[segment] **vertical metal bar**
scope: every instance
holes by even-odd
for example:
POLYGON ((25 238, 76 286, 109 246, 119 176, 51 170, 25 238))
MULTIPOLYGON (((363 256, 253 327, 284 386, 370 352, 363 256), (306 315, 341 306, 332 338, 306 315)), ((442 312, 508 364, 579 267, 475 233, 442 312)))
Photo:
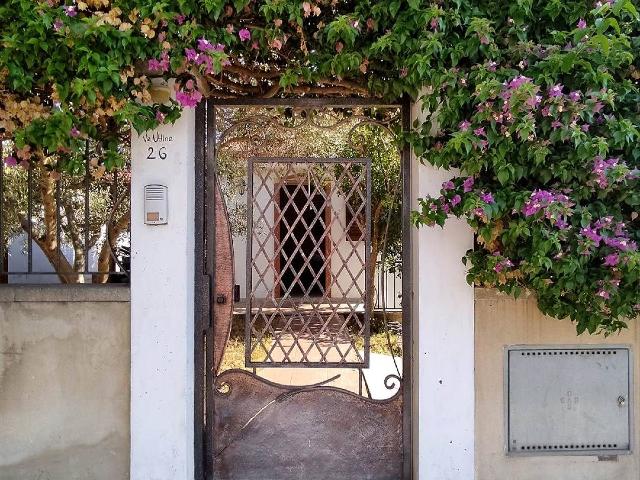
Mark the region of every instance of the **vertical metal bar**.
MULTIPOLYGON (((2 265, 0 272, 5 272, 8 268, 5 269, 4 255, 5 251, 4 232, 4 156, 3 143, 0 139, 0 265, 2 265)), ((0 283, 2 283, 5 278, 3 274, 0 278, 0 283)))
POLYGON ((206 344, 206 356, 204 360, 206 372, 204 395, 206 427, 206 437, 204 443, 206 448, 204 461, 205 477, 207 478, 213 473, 214 453, 217 449, 214 432, 215 404, 215 383, 217 373, 214 369, 215 347, 215 334, 216 322, 212 300, 217 287, 215 271, 216 247, 216 184, 217 180, 216 159, 216 108, 207 101, 206 107, 203 111, 199 126, 203 131, 203 145, 204 153, 203 172, 201 188, 203 192, 204 206, 204 273, 203 278, 207 278, 208 288, 203 289, 207 299, 204 305, 210 305, 206 314, 205 334, 206 344))
POLYGON ((202 102, 196 109, 195 140, 195 216, 195 255, 194 276, 195 290, 194 313, 194 421, 194 480, 202 480, 206 478, 207 459, 206 448, 213 448, 207 444, 208 435, 205 430, 210 422, 205 425, 205 411, 208 407, 206 396, 207 387, 210 375, 207 365, 207 340, 204 327, 205 323, 207 301, 204 297, 206 294, 204 282, 205 262, 205 237, 206 233, 205 220, 205 199, 206 109, 202 102))
POLYGON ((366 181, 365 232, 365 300, 365 321, 364 344, 364 366, 366 369, 369 365, 370 355, 370 326, 371 322, 370 307, 374 300, 371 296, 370 274, 369 273, 373 265, 375 266, 376 259, 371 259, 371 227, 371 205, 372 199, 371 172, 372 162, 371 158, 365 159, 366 181))
MULTIPOLYGON (((413 433, 412 429, 413 389, 413 378, 412 367, 413 357, 412 322, 413 293, 412 286, 412 259, 411 226, 410 219, 412 194, 411 183, 411 150, 409 145, 404 145, 402 152, 402 164, 401 169, 403 186, 402 191, 402 291, 403 302, 402 317, 403 379, 401 384, 403 400, 403 479, 408 480, 413 478, 413 433)), ((401 107, 402 117, 402 131, 410 131, 411 119, 411 106, 410 99, 406 96, 401 107)))
POLYGON ((55 193, 56 203, 56 239, 57 261, 58 265, 56 270, 60 271, 61 259, 61 244, 62 240, 61 229, 61 217, 60 213, 61 201, 61 182, 58 178, 56 181, 56 189, 55 193))
POLYGON ((32 248, 33 226, 32 224, 33 204, 33 193, 32 189, 33 171, 33 167, 29 162, 27 181, 27 196, 28 206, 27 204, 28 228, 27 249, 28 261, 28 265, 27 272, 31 274, 33 269, 32 248))
POLYGON ((247 234, 246 257, 246 281, 245 304, 245 364, 251 363, 251 326, 252 304, 253 297, 252 284, 253 263, 252 259, 253 229, 253 190, 254 158, 248 159, 247 178, 247 234))
MULTIPOLYGON (((117 170, 115 170, 112 177, 111 194, 112 209, 116 209, 116 203, 118 200, 118 179, 119 179, 117 170)), ((112 258, 118 256, 117 255, 117 251, 111 251, 112 259, 109 261, 111 266, 113 260, 114 267, 113 270, 117 269, 118 265, 112 258)), ((111 250, 111 246, 116 246, 111 244, 111 239, 109 239, 109 226, 107 226, 107 236, 106 241, 109 241, 108 246, 111 250)), ((111 222, 116 213, 114 210, 110 216, 111 222)), ((114 242, 118 239, 114 238, 113 240, 114 242)), ((110 266, 109 270, 113 269, 110 266)))
POLYGON ((90 225, 89 210, 90 207, 89 202, 90 185, 89 158, 89 139, 85 143, 85 153, 84 157, 85 163, 85 180, 84 203, 84 269, 85 275, 89 270, 89 229, 90 225))

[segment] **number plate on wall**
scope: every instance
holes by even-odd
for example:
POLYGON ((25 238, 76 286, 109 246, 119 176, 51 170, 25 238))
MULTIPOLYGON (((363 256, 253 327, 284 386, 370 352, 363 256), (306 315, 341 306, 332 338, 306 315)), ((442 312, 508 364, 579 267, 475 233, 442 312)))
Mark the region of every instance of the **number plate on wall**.
POLYGON ((535 455, 608 455, 629 453, 631 449, 631 357, 629 348, 609 346, 545 347, 514 346, 507 348, 505 358, 505 407, 507 453, 512 454, 535 455))

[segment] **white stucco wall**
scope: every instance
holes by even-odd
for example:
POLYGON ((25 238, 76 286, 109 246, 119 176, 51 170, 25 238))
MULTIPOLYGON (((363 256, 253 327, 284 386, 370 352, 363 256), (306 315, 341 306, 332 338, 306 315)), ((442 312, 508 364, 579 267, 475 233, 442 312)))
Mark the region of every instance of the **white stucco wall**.
MULTIPOLYGON (((461 261, 465 252, 473 246, 473 235, 469 226, 462 220, 450 219, 443 228, 436 227, 415 229, 413 236, 414 342, 414 405, 416 477, 422 480, 470 480, 474 478, 474 290, 467 284, 465 268, 461 261)), ((439 195, 442 182, 452 177, 454 173, 425 166, 414 160, 412 194, 414 199, 430 194, 439 195)), ((417 107, 414 112, 414 119, 420 113, 417 107)))
POLYGON ((194 383, 194 305, 194 193, 195 111, 187 109, 176 123, 132 138, 131 231, 132 238, 131 307, 131 480, 170 480, 193 479, 194 473, 193 431, 194 421, 193 387, 194 383), (157 226, 144 225, 143 190, 146 184, 160 184, 168 186, 168 224, 157 226), (157 148, 166 147, 167 159, 147 160, 149 147, 157 148), (164 139, 154 140, 154 133, 163 135, 164 139))

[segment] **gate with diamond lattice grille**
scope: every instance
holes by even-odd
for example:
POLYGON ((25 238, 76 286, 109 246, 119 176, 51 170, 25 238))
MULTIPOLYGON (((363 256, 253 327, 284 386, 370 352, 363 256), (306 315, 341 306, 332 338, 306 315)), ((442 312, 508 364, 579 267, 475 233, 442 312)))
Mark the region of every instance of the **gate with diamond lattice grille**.
MULTIPOLYGON (((268 143, 283 128, 289 136, 272 147, 277 153, 300 152, 299 136, 309 139, 316 127, 337 144, 347 126, 351 136, 359 124, 373 124, 368 115, 387 128, 379 119, 403 120, 401 107, 393 106, 399 115, 341 105, 327 113, 316 106, 295 105, 283 126, 278 119, 284 114, 281 105, 277 105, 214 107, 199 111, 198 139, 202 146, 197 167, 198 198, 196 216, 197 237, 196 292, 197 318, 202 320, 196 335, 196 410, 196 478, 235 479, 387 479, 410 478, 409 383, 403 379, 411 372, 406 356, 394 349, 393 341, 408 351, 407 312, 395 312, 393 324, 390 313, 374 307, 374 273, 381 268, 379 239, 383 237, 373 224, 372 197, 373 185, 371 156, 344 156, 250 155, 255 150, 234 148, 255 134, 268 143), (387 342, 390 351, 370 350, 373 330, 387 342), (305 121, 295 125, 297 114, 305 121), (327 125, 327 118, 340 121, 327 125)), ((398 152, 399 194, 404 195, 408 186, 406 152, 398 152)), ((408 209, 403 204, 402 215, 407 217, 408 209)), ((345 151, 354 152, 345 140, 345 151)), ((408 251, 404 234, 402 250, 408 251)))

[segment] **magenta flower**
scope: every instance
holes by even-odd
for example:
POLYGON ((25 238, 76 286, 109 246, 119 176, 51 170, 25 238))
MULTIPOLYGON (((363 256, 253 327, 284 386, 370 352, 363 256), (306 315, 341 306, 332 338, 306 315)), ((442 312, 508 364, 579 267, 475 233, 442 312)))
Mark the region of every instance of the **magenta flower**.
POLYGON ((63 9, 65 13, 68 17, 75 17, 77 14, 76 6, 75 5, 71 5, 69 6, 64 6, 63 9))
POLYGON ((433 31, 437 30, 439 23, 438 17, 435 17, 430 20, 430 26, 433 31))
POLYGON ((53 23, 53 27, 56 32, 60 31, 64 26, 64 24, 62 20, 60 19, 56 19, 53 23))
POLYGON ((550 97, 557 97, 562 96, 562 92, 563 86, 562 84, 556 84, 550 88, 548 92, 550 97))
POLYGON ((486 136, 485 129, 484 127, 479 127, 474 130, 474 134, 477 136, 486 136))
POLYGON ((454 182, 450 180, 448 181, 443 183, 442 185, 442 189, 445 190, 451 190, 455 188, 454 182))
POLYGON ((454 206, 455 206, 461 203, 461 196, 458 194, 456 194, 451 200, 451 205, 454 206))
POLYGON ((470 176, 465 179, 463 183, 463 192, 466 193, 470 192, 471 191, 474 184, 474 178, 470 176))
POLYGON ((209 51, 214 50, 215 47, 206 39, 205 38, 201 38, 197 40, 197 47, 201 52, 205 52, 209 51))
POLYGON ((482 192, 480 195, 480 199, 486 203, 490 204, 493 203, 494 203, 494 199, 491 193, 490 192, 488 193, 482 192))
POLYGON ((601 289, 595 294, 598 296, 602 298, 607 300, 610 299, 610 293, 603 289, 601 289))
POLYGON ((587 132, 589 131, 590 125, 585 123, 586 124, 581 125, 581 130, 586 133, 587 132))
POLYGON ((602 236, 597 232, 598 231, 590 226, 589 227, 585 227, 580 230, 580 234, 586 238, 592 241, 595 245, 595 246, 599 246, 600 243, 602 239, 602 236))
POLYGON ((161 124, 163 124, 166 117, 166 115, 159 110, 157 110, 155 115, 156 121, 161 124))
POLYGON ((603 266, 615 266, 618 264, 619 260, 619 255, 616 253, 611 253, 613 254, 606 255, 604 259, 603 266))
POLYGON ((18 161, 14 156, 10 155, 4 159, 4 164, 8 167, 14 167, 18 165, 18 161))
POLYGON ((185 22, 186 18, 184 15, 180 14, 175 17, 175 20, 178 25, 182 25, 185 22))
POLYGON ((399 74, 400 78, 404 78, 407 77, 408 73, 409 72, 407 67, 402 67, 399 72, 399 74))
POLYGON ((196 61, 198 57, 198 54, 195 49, 185 49, 185 55, 188 61, 196 61))
POLYGON ((487 70, 491 72, 495 72, 496 71, 497 63, 494 61, 489 61, 487 64, 487 70))
POLYGON ((551 127, 554 129, 556 129, 562 127, 563 125, 560 121, 556 120, 555 120, 551 123, 551 127))
POLYGON ((148 70, 155 72, 160 72, 164 73, 168 71, 170 67, 170 62, 169 57, 167 52, 162 52, 160 60, 156 59, 150 59, 148 62, 148 70))
POLYGON ((515 89, 527 83, 531 83, 531 78, 521 75, 519 75, 511 80, 507 85, 509 89, 515 89))
POLYGON ((81 134, 81 133, 74 125, 68 134, 73 138, 78 138, 81 134))
POLYGON ((459 126, 460 131, 467 131, 471 125, 470 121, 464 120, 463 121, 459 123, 458 128, 459 126))
POLYGON ((241 41, 246 41, 250 40, 251 36, 251 32, 246 28, 242 28, 238 33, 238 35, 241 41))
POLYGON ((581 92, 577 91, 571 91, 568 95, 569 99, 575 102, 579 101, 581 97, 581 92))
POLYGON ((581 29, 585 29, 587 26, 587 25, 586 21, 582 18, 581 17, 577 24, 577 28, 583 30, 581 29))

